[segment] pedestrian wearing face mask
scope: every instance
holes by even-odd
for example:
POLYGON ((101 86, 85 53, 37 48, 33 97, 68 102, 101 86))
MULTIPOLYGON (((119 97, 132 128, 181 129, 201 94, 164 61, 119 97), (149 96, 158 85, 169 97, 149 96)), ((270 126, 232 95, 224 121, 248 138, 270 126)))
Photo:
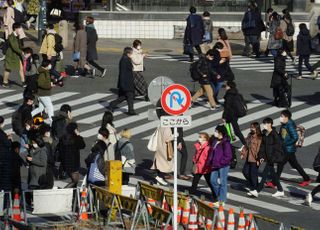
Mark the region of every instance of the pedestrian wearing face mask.
POLYGON ((284 192, 280 182, 280 179, 274 168, 274 164, 282 162, 284 158, 284 154, 280 137, 273 126, 273 120, 270 118, 265 118, 263 121, 263 133, 262 140, 260 148, 258 155, 258 159, 257 164, 258 166, 265 162, 266 164, 262 174, 262 177, 258 186, 257 193, 253 192, 250 192, 251 195, 258 197, 258 194, 263 188, 267 178, 270 175, 277 188, 278 191, 271 196, 275 197, 279 197, 284 196, 284 192))
POLYGON ((279 133, 282 139, 285 146, 286 152, 284 161, 279 164, 278 165, 277 173, 279 178, 281 177, 281 174, 286 163, 289 162, 290 166, 298 171, 298 173, 303 177, 303 181, 298 184, 303 187, 308 186, 311 182, 310 178, 306 173, 299 163, 296 157, 296 150, 297 152, 296 144, 299 138, 298 134, 296 130, 296 125, 294 121, 292 119, 292 113, 288 110, 283 110, 281 113, 280 119, 281 125, 279 133))
POLYGON ((104 154, 104 159, 105 161, 110 160, 115 160, 115 157, 114 146, 110 141, 110 132, 105 128, 103 127, 99 129, 97 137, 97 140, 103 141, 106 145, 107 146, 106 150, 104 154))
POLYGON ((135 89, 135 95, 138 96, 144 96, 146 101, 148 101, 147 89, 148 85, 143 76, 144 66, 144 59, 146 56, 142 49, 142 44, 140 40, 134 40, 132 50, 133 50, 131 59, 133 66, 134 85, 135 89))
POLYGON ((199 137, 198 141, 194 144, 196 151, 196 152, 193 158, 193 175, 194 175, 191 188, 190 187, 190 192, 191 194, 195 194, 198 186, 198 183, 203 175, 207 183, 211 190, 213 196, 213 200, 216 201, 217 197, 213 188, 211 184, 210 178, 211 172, 211 168, 209 164, 207 164, 207 160, 208 161, 211 148, 209 140, 209 135, 206 133, 199 133, 199 137))
POLYGON ((46 109, 48 116, 48 122, 51 126, 52 120, 53 115, 54 117, 54 110, 51 98, 51 91, 53 84, 51 81, 50 73, 51 65, 49 60, 43 60, 42 64, 41 65, 38 70, 39 74, 37 82, 38 87, 37 96, 38 94, 39 107, 32 111, 32 115, 33 117, 38 114, 43 112, 45 108, 46 109))
POLYGON ((66 134, 61 138, 60 139, 57 148, 60 154, 61 158, 61 162, 64 169, 67 173, 68 175, 71 179, 71 182, 64 188, 76 188, 79 180, 80 174, 79 175, 80 163, 80 150, 85 148, 85 143, 83 137, 80 136, 80 133, 78 129, 78 125, 76 123, 72 122, 67 125, 66 130, 66 134))
MULTIPOLYGON (((211 168, 211 184, 214 190, 216 196, 219 203, 225 203, 227 199, 227 180, 231 162, 232 158, 232 148, 228 136, 227 131, 224 125, 218 125, 215 130, 214 138, 211 144, 211 149, 208 162, 207 163, 211 168), (218 181, 219 178, 219 183, 218 181)), ((215 206, 219 204, 216 202, 215 206)))
POLYGON ((274 96, 273 104, 274 106, 283 107, 288 107, 289 105, 288 99, 286 95, 286 93, 288 89, 288 82, 287 84, 288 75, 286 72, 286 57, 287 55, 285 50, 279 48, 278 53, 278 54, 275 58, 274 65, 274 69, 271 81, 271 85, 270 86, 273 90, 273 98, 274 96))
POLYGON ((244 176, 249 184, 249 188, 250 190, 247 194, 250 196, 258 196, 257 190, 258 186, 258 168, 259 168, 257 164, 258 156, 262 139, 262 135, 259 123, 255 122, 250 125, 250 132, 247 137, 246 140, 246 144, 244 148, 242 149, 241 154, 241 159, 244 159, 245 161, 242 172, 244 176))

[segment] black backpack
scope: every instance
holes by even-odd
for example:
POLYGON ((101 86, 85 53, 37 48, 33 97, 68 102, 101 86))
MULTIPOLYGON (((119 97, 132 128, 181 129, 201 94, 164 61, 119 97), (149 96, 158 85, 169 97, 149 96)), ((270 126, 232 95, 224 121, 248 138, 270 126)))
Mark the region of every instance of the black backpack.
POLYGON ((50 34, 54 36, 55 42, 54 50, 58 53, 59 53, 64 50, 63 43, 62 45, 63 39, 58 33, 54 33, 56 34, 50 34))
POLYGON ((201 77, 197 69, 197 66, 199 62, 199 60, 195 62, 193 62, 190 66, 190 72, 191 78, 195 81, 199 81, 201 77))
POLYGON ((320 151, 316 156, 313 163, 313 168, 316 172, 320 172, 320 151))
POLYGON ((286 32, 287 36, 293 36, 295 32, 295 29, 293 24, 291 20, 288 24, 286 21, 285 21, 287 25, 287 29, 286 32))
POLYGON ((246 103, 242 95, 240 94, 236 94, 238 95, 234 97, 234 108, 236 117, 240 118, 245 116, 246 115, 248 110, 247 107, 246 103))

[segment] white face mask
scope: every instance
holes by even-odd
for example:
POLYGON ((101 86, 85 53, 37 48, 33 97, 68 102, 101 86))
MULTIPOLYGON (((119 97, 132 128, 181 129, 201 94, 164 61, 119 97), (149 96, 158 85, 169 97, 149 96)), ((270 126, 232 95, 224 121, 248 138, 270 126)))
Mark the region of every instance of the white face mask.
POLYGON ((141 46, 137 46, 137 48, 135 49, 140 50, 141 48, 141 46))
POLYGON ((29 126, 30 125, 26 126, 26 130, 28 131, 32 128, 29 126))
POLYGON ((98 134, 97 137, 98 140, 103 140, 103 136, 100 134, 98 134))
POLYGON ((268 125, 267 124, 263 124, 263 129, 266 130, 268 129, 268 125))
POLYGON ((285 119, 284 117, 280 117, 280 119, 279 117, 280 123, 284 124, 285 122, 286 124, 285 119))
POLYGON ((287 56, 287 55, 286 51, 283 51, 281 55, 283 56, 287 56))
POLYGON ((52 66, 50 63, 48 66, 49 71, 50 69, 51 71, 52 66))
POLYGON ((34 147, 35 149, 38 148, 38 144, 34 143, 33 145, 33 149, 34 147))
POLYGON ((51 137, 51 133, 49 132, 47 132, 43 135, 46 137, 51 137))
POLYGON ((217 138, 219 138, 219 134, 216 130, 214 133, 214 137, 217 138))
POLYGON ((200 138, 199 137, 198 142, 202 144, 203 143, 207 140, 204 140, 206 139, 200 138))

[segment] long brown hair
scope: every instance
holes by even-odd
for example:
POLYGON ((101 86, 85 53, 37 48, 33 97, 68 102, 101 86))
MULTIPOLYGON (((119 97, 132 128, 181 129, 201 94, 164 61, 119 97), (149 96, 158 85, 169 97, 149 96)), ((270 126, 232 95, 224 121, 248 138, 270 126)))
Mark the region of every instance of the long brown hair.
POLYGON ((259 139, 262 138, 262 134, 261 130, 260 125, 258 122, 255 122, 251 123, 250 127, 253 126, 256 132, 256 134, 259 139))

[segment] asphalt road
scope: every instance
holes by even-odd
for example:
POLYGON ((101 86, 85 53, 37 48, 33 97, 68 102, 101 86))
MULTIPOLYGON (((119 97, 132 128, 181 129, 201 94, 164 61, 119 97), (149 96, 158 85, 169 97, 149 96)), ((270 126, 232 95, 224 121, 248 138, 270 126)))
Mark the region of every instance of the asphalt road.
MULTIPOLYGON (((315 184, 303 189, 299 188, 296 180, 301 178, 287 165, 284 171, 288 180, 283 181, 286 185, 286 198, 277 199, 270 196, 275 191, 268 189, 257 199, 247 198, 242 186, 241 170, 243 162, 239 161, 236 170, 232 170, 229 177, 230 187, 229 192, 231 193, 228 203, 236 207, 241 206, 268 217, 283 221, 287 224, 292 224, 309 229, 319 229, 320 220, 316 218, 319 214, 320 206, 319 200, 315 202, 315 208, 310 208, 302 204, 304 195, 307 191, 311 191, 315 184)), ((99 62, 108 69, 107 77, 103 78, 95 78, 83 77, 66 79, 64 88, 54 88, 53 94, 64 92, 73 92, 77 93, 66 99, 59 99, 55 104, 77 100, 83 100, 73 106, 77 113, 75 120, 79 122, 81 133, 87 133, 86 143, 87 147, 82 153, 82 164, 84 168, 84 158, 90 153, 90 148, 95 140, 94 128, 100 125, 104 109, 103 105, 113 97, 117 85, 118 65, 120 54, 116 53, 99 53, 99 62), (92 109, 94 104, 90 99, 94 93, 96 95, 95 103, 101 104, 99 108, 92 109)), ((239 90, 248 102, 254 102, 247 118, 242 121, 241 130, 248 129, 251 121, 255 120, 261 122, 264 117, 270 116, 278 121, 280 109, 276 110, 262 101, 272 99, 272 92, 270 88, 271 72, 257 72, 253 66, 253 70, 242 70, 238 68, 233 68, 239 90)), ((307 124, 307 135, 315 137, 320 132, 319 119, 320 112, 316 106, 320 101, 319 93, 320 81, 306 79, 301 81, 293 80, 293 99, 296 103, 292 109, 294 118, 297 112, 299 118, 297 123, 307 124)), ((137 172, 140 178, 151 180, 152 176, 149 171, 143 170, 151 167, 153 154, 146 149, 147 142, 146 138, 154 131, 153 126, 149 124, 146 118, 129 118, 121 112, 117 112, 115 121, 118 132, 124 128, 134 129, 132 142, 134 143, 136 159, 139 166, 137 172)), ((169 61, 161 59, 149 59, 145 61, 146 70, 144 75, 148 83, 157 76, 167 76, 177 83, 181 83, 192 89, 193 85, 189 75, 189 65, 178 61, 169 61)), ((194 135, 200 131, 208 129, 212 134, 216 125, 221 121, 217 111, 211 111, 200 106, 194 113, 192 117, 196 125, 185 131, 185 135, 189 154, 187 170, 190 174, 194 150, 193 144, 196 140, 194 135)), ((299 160, 304 168, 312 169, 312 163, 320 145, 312 139, 311 144, 299 150, 297 154, 299 160)), ((145 116, 147 109, 153 107, 149 105, 144 106, 143 101, 136 101, 139 103, 137 111, 141 115, 145 116)), ((13 86, 9 96, 23 90, 18 86, 13 86)), ((17 74, 13 74, 10 79, 20 84, 17 74)), ((191 183, 181 181, 180 189, 183 189, 191 183)), ((316 173, 309 170, 314 180, 316 173)), ((65 58, 70 60, 71 54, 67 53, 65 58)), ((224 96, 224 90, 221 90, 220 97, 224 96)), ((1 100, 5 101, 6 97, 0 95, 1 100)), ((243 63, 251 66, 250 61, 243 63)), ((240 146, 239 142, 235 142, 235 146, 240 146)), ((201 192, 206 195, 205 188, 201 192)), ((66 60, 65 64, 72 64, 66 60)), ((4 71, 2 65, 0 71, 4 71)), ((16 103, 10 103, 9 107, 16 103)))

